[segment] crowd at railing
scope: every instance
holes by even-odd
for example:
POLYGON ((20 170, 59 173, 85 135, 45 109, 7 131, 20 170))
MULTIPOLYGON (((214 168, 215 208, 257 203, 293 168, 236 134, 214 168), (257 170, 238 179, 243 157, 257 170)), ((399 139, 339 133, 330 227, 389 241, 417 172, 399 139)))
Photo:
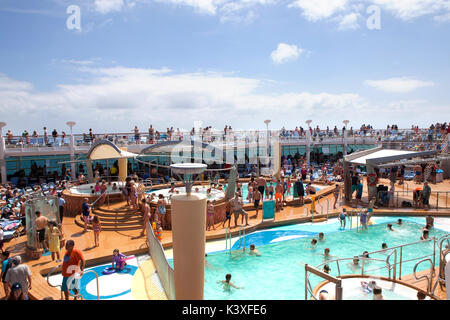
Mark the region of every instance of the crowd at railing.
MULTIPOLYGON (((416 143, 435 142, 441 140, 450 130, 450 125, 436 123, 427 128, 420 128, 413 126, 409 129, 400 129, 395 125, 389 126, 385 129, 375 129, 370 125, 362 125, 359 129, 347 128, 338 129, 336 125, 331 129, 327 126, 325 130, 318 127, 306 129, 300 126, 293 129, 269 130, 256 130, 236 131, 226 125, 225 130, 213 130, 211 126, 204 128, 194 128, 190 131, 183 131, 178 128, 174 130, 172 126, 165 131, 159 131, 150 126, 147 132, 139 131, 137 125, 131 132, 103 133, 94 133, 91 128, 87 134, 73 134, 75 146, 89 146, 94 142, 102 139, 106 139, 117 144, 153 144, 164 141, 178 141, 186 139, 195 139, 210 143, 216 141, 243 141, 247 142, 265 138, 267 133, 272 136, 276 136, 283 140, 306 140, 306 130, 310 131, 312 139, 316 140, 343 138, 347 130, 347 138, 371 138, 381 142, 409 142, 416 143)), ((63 131, 60 135, 55 128, 49 135, 44 127, 44 135, 39 135, 35 130, 31 136, 25 129, 21 136, 14 136, 10 129, 5 136, 6 145, 8 148, 17 147, 57 147, 70 146, 70 136, 63 131)))

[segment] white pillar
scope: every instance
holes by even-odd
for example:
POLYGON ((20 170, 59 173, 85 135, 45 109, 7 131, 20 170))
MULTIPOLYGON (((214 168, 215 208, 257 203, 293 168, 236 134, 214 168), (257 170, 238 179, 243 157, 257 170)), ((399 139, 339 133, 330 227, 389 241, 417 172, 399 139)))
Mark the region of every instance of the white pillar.
POLYGON ((174 266, 175 298, 178 300, 202 300, 204 296, 205 245, 206 213, 206 199, 205 195, 195 194, 188 195, 184 194, 173 195, 171 199, 171 208, 174 266))

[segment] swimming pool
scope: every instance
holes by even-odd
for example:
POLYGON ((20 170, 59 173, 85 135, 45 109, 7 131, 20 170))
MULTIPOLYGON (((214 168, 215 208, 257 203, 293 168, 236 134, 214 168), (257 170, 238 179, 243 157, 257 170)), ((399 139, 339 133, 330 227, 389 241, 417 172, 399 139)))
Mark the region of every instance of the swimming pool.
MULTIPOLYGON (((261 254, 258 258, 239 251, 230 253, 222 251, 213 253, 208 252, 208 266, 205 271, 205 289, 204 296, 205 300, 214 299, 236 300, 243 299, 267 299, 271 300, 286 299, 304 299, 304 263, 316 266, 326 261, 323 255, 324 248, 329 247, 333 259, 340 258, 347 258, 362 254, 366 250, 370 252, 382 249, 381 245, 384 241, 391 247, 420 240, 421 229, 425 223, 425 218, 419 218, 401 217, 405 221, 401 226, 394 224, 395 231, 387 231, 386 223, 397 221, 398 217, 372 217, 375 224, 369 227, 368 231, 359 232, 354 229, 340 232, 338 219, 332 219, 327 222, 316 224, 310 223, 286 226, 252 233, 246 236, 246 247, 254 243, 261 254), (217 283, 218 279, 223 281, 226 273, 232 273, 232 283, 245 288, 239 289, 223 290, 222 285, 217 283), (325 241, 319 242, 315 249, 311 249, 310 241, 313 237, 317 237, 318 232, 325 232, 325 241)), ((403 248, 403 260, 407 260, 427 255, 433 252, 433 241, 403 248)), ((411 274, 414 266, 418 260, 402 263, 402 275, 411 274)), ((373 270, 386 266, 384 262, 371 261, 366 265, 365 270, 373 270)), ((341 274, 358 273, 358 269, 353 271, 350 263, 341 265, 341 274)), ((445 234, 450 230, 450 225, 446 232, 438 229, 434 228, 430 232, 430 237, 439 237, 445 234)), ((387 269, 383 269, 370 272, 375 275, 387 277, 387 269)), ((313 287, 324 279, 312 275, 310 279, 313 287)), ((387 253, 370 256, 373 258, 385 260, 387 253)), ((335 265, 330 264, 332 275, 337 276, 337 271, 335 265)), ((233 250, 237 250, 240 246, 240 242, 236 241, 233 245, 233 250)), ((423 264, 417 271, 428 269, 429 265, 423 264)))

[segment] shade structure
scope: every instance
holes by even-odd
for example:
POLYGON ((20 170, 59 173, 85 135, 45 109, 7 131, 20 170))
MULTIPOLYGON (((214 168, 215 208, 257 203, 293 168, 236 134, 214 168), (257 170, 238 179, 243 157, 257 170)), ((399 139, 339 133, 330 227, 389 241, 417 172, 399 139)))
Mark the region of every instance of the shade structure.
POLYGON ((345 160, 353 164, 360 165, 369 165, 367 164, 375 165, 392 161, 398 161, 398 160, 414 158, 419 157, 431 156, 436 154, 436 151, 428 151, 420 152, 400 150, 382 149, 376 148, 371 152, 369 152, 373 150, 369 150, 359 155, 357 154, 346 156, 345 160))
POLYGON ((134 158, 138 156, 137 154, 126 151, 120 149, 114 144, 107 140, 101 140, 93 145, 90 150, 87 156, 88 159, 93 160, 117 159, 130 158, 134 158))

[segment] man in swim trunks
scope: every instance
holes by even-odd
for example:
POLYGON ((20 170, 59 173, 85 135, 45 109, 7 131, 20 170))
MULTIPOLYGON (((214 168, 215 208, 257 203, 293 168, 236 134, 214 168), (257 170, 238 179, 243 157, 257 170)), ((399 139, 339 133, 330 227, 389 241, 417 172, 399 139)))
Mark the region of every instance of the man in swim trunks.
MULTIPOLYGON (((227 220, 228 222, 228 228, 230 228, 231 218, 231 211, 232 211, 230 202, 231 200, 226 202, 226 216, 223 222, 222 226, 223 228, 225 224, 227 220)), ((236 223, 235 224, 236 226, 236 223)))
POLYGON ((354 172, 351 178, 352 183, 351 190, 351 194, 353 197, 353 193, 357 190, 359 179, 358 175, 355 173, 354 172))
POLYGON ((428 210, 430 209, 429 200, 431 193, 431 188, 429 185, 427 181, 425 181, 422 193, 422 201, 424 209, 425 209, 425 206, 427 207, 426 209, 428 210))
POLYGON ((36 225, 36 231, 38 235, 38 239, 39 245, 43 247, 45 252, 47 249, 45 241, 45 229, 47 226, 49 221, 47 217, 43 216, 41 216, 41 212, 40 211, 36 211, 36 217, 37 217, 35 221, 36 225))
POLYGON ((253 195, 254 205, 254 209, 255 207, 256 213, 255 218, 257 218, 259 211, 259 204, 262 196, 259 190, 257 189, 255 189, 253 195))
POLYGON ((281 209, 282 210, 283 210, 282 195, 282 185, 280 180, 278 180, 275 189, 275 193, 276 209, 277 211, 281 209))
POLYGON ((264 178, 265 177, 260 176, 256 181, 256 184, 257 188, 261 194, 263 199, 264 199, 264 191, 266 187, 267 182, 266 181, 264 178))
POLYGON ((143 221, 143 228, 141 234, 141 236, 144 236, 147 225, 151 218, 151 211, 150 207, 147 202, 145 198, 144 197, 141 201, 142 205, 143 221))
POLYGON ((297 186, 297 190, 301 206, 302 205, 304 204, 304 198, 305 192, 303 183, 302 179, 299 178, 301 177, 298 177, 296 182, 295 182, 297 186))
POLYGON ((82 215, 84 223, 84 232, 87 232, 87 223, 89 222, 90 218, 90 214, 91 208, 89 204, 88 203, 88 198, 84 198, 82 206, 82 215))
POLYGON ((233 209, 235 221, 235 228, 237 225, 237 223, 239 215, 243 216, 241 222, 242 224, 245 216, 246 226, 250 225, 248 223, 248 214, 244 209, 243 211, 242 205, 237 196, 234 197, 234 198, 229 201, 231 201, 231 205, 233 209))

